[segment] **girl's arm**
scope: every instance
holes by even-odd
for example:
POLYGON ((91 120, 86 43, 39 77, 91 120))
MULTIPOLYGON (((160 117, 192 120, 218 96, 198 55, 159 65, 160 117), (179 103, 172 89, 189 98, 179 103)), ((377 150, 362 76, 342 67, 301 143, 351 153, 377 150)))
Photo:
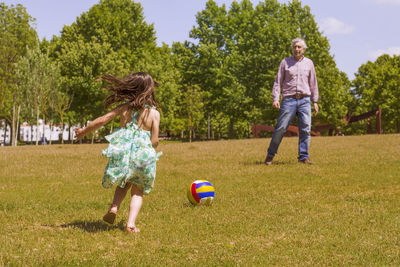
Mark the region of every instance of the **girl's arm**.
POLYGON ((159 135, 160 114, 158 111, 154 110, 154 114, 152 122, 151 133, 151 139, 152 145, 155 149, 158 145, 159 141, 158 137, 159 135))
POLYGON ((76 137, 76 141, 80 140, 81 139, 86 135, 98 129, 119 115, 127 108, 127 104, 122 104, 103 116, 97 118, 93 121, 86 127, 82 129, 83 128, 76 128, 75 131, 76 137))

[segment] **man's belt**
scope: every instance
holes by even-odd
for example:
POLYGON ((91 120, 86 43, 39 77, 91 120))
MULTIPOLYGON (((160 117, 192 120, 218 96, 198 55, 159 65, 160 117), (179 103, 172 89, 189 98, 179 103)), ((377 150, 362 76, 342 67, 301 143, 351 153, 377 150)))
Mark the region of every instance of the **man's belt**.
POLYGON ((286 97, 298 99, 300 99, 304 97, 309 97, 309 95, 301 94, 297 94, 293 95, 285 96, 286 97))

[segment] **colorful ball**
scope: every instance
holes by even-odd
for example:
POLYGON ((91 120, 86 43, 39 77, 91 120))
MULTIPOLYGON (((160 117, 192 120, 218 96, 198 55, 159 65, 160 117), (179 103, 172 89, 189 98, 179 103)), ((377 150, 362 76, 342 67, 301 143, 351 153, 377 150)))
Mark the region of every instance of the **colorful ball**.
POLYGON ((188 200, 194 205, 211 205, 215 194, 215 190, 213 186, 209 181, 203 180, 195 180, 190 186, 187 193, 188 200))

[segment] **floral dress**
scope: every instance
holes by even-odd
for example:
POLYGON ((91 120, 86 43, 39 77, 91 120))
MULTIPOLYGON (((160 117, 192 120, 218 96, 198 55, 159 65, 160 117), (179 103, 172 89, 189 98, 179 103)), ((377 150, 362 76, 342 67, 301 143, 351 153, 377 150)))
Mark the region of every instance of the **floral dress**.
POLYGON ((150 132, 139 128, 137 120, 140 113, 137 112, 133 114, 132 121, 126 124, 126 126, 118 129, 111 134, 105 137, 108 142, 109 140, 109 145, 106 149, 102 151, 103 156, 108 157, 109 160, 104 173, 102 184, 104 188, 109 188, 116 183, 122 188, 124 188, 126 183, 130 182, 136 185, 143 190, 144 194, 149 194, 153 187, 156 174, 156 162, 162 153, 162 152, 157 153, 153 147, 150 139, 151 135, 150 132))

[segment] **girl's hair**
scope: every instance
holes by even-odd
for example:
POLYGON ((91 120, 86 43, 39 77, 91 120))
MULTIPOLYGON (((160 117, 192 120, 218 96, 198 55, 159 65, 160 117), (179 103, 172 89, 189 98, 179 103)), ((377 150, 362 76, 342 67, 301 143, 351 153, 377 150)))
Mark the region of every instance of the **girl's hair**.
POLYGON ((105 88, 112 93, 105 99, 104 104, 106 108, 115 103, 121 102, 130 103, 132 107, 136 110, 143 109, 146 104, 152 106, 158 107, 158 104, 155 98, 154 89, 159 86, 148 73, 142 72, 137 72, 122 78, 118 78, 114 76, 107 74, 101 76, 101 80, 106 82, 105 88))

